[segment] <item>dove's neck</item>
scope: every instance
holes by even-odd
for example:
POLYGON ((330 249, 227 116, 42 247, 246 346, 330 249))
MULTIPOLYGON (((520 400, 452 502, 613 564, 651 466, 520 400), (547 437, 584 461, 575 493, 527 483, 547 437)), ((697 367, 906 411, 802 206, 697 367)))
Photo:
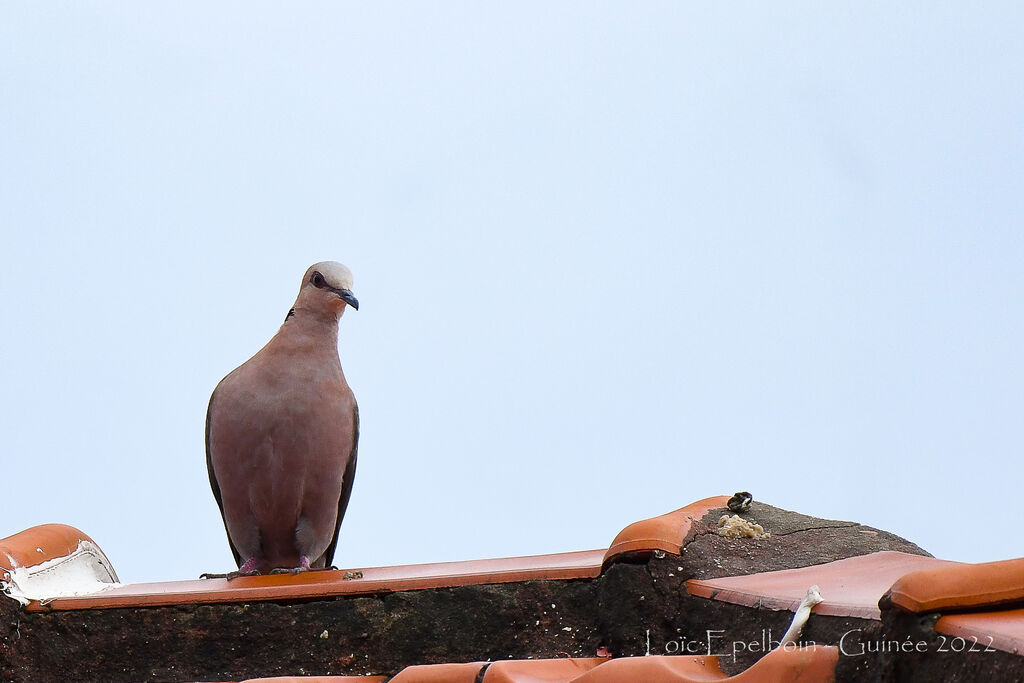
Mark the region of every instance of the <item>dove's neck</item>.
POLYGON ((296 307, 289 312, 277 335, 282 341, 289 345, 310 345, 320 348, 337 349, 339 326, 339 319, 332 313, 322 314, 312 310, 296 307))

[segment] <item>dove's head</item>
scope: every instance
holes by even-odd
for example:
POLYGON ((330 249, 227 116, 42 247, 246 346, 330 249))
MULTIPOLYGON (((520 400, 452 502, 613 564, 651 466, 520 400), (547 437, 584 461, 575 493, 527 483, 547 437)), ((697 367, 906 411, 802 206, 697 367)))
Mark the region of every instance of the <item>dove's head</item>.
POLYGON ((310 309, 319 313, 330 313, 340 318, 347 304, 358 311, 359 303, 352 291, 353 279, 351 271, 343 264, 331 261, 325 261, 310 266, 303 278, 296 304, 296 308, 310 309))

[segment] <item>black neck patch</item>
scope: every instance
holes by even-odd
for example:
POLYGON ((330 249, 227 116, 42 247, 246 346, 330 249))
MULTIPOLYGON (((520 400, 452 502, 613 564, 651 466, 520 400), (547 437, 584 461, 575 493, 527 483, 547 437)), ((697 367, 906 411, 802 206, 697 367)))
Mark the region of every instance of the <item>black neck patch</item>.
POLYGON ((295 315, 295 309, 293 308, 291 309, 290 309, 286 315, 285 321, 286 321, 295 315))

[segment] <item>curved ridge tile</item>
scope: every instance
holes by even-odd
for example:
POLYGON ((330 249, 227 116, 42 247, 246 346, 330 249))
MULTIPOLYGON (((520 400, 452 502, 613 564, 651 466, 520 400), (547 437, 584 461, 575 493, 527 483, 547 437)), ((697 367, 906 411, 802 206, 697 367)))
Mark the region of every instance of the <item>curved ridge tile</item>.
POLYGON ((448 663, 410 666, 403 669, 388 682, 390 683, 475 683, 480 672, 487 663, 481 662, 474 662, 470 663, 448 663))
POLYGON ((63 596, 93 595, 117 586, 118 578, 110 560, 90 537, 74 527, 57 524, 35 526, 0 541, 0 593, 24 606, 34 601, 45 601, 63 596))
POLYGON ((594 658, 572 658, 529 660, 503 660, 492 663, 487 669, 481 683, 566 683, 593 669, 608 659, 596 657, 594 658))
MULTIPOLYGON (((948 615, 939 618, 935 626, 935 631, 954 637, 960 637, 966 641, 963 649, 973 652, 982 651, 989 652, 992 648, 1019 655, 1024 653, 1024 609, 948 615)), ((951 649, 956 647, 956 643, 951 643, 951 649)))
POLYGON ((957 564, 914 571, 899 578, 891 587, 889 597, 892 603, 906 610, 916 613, 987 606, 1001 606, 1024 601, 1024 558, 974 564, 957 564))
POLYGON ((787 647, 777 648, 763 657, 747 670, 728 679, 736 683, 832 683, 835 679, 835 670, 839 660, 839 650, 838 646, 813 645, 802 647, 787 647))
MULTIPOLYGON (((617 659, 585 658, 498 661, 489 666, 483 678, 483 683, 620 683, 624 681, 643 681, 647 683, 709 683, 724 682, 747 683, 828 683, 835 680, 835 670, 840 653, 836 646, 815 646, 779 648, 767 654, 745 671, 730 677, 723 673, 715 656, 653 656, 625 657, 617 659)), ((410 681, 429 680, 446 681, 450 679, 427 679, 409 678, 410 681)))
POLYGON ((661 550, 678 555, 694 520, 698 520, 714 509, 726 507, 729 496, 714 496, 694 502, 675 511, 656 517, 636 522, 623 529, 615 538, 605 554, 604 559, 605 564, 617 556, 628 552, 661 550))
POLYGON ((587 579, 599 576, 604 550, 597 550, 546 555, 360 569, 358 578, 349 576, 351 572, 341 570, 309 572, 296 575, 284 574, 239 577, 231 580, 219 578, 153 583, 126 584, 97 595, 57 598, 44 606, 34 602, 27 607, 28 611, 51 610, 97 609, 185 604, 207 604, 314 598, 328 596, 359 595, 471 585, 541 580, 587 579))
POLYGON ((643 681, 647 683, 796 683, 829 683, 835 680, 835 670, 839 657, 837 646, 815 646, 779 648, 767 654, 746 670, 731 677, 723 673, 719 667, 717 657, 663 656, 630 657, 612 660, 583 675, 571 680, 572 683, 619 683, 623 681, 643 681))
POLYGON ((717 656, 674 656, 655 655, 640 657, 626 657, 612 660, 573 680, 572 683, 620 683, 624 681, 644 681, 650 683, 705 683, 732 680, 720 669, 717 656))
POLYGON ((44 524, 30 528, 0 540, 0 568, 11 570, 17 567, 32 567, 47 561, 68 556, 74 552, 83 540, 100 549, 92 538, 78 529, 65 524, 44 524))
POLYGON ((353 675, 349 676, 286 676, 245 679, 240 683, 383 683, 388 680, 386 676, 364 676, 353 675))

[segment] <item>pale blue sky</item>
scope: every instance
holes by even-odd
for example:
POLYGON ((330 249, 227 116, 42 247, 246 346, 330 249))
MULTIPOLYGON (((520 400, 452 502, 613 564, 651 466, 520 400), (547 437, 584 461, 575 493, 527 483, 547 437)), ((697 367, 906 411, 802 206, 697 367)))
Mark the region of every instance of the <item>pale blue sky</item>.
POLYGON ((354 567, 568 551, 606 546, 622 526, 705 497, 745 489, 779 507, 891 529, 943 558, 976 561, 1024 556, 1024 538, 1011 530, 1024 469, 1022 167, 1023 15, 1017 3, 608 3, 416 6, 374 3, 73 3, 0 4, 0 411, 4 490, 3 536, 46 521, 73 524, 95 537, 125 581, 183 579, 233 566, 205 470, 203 431, 208 396, 221 377, 261 347, 281 323, 308 264, 330 258, 351 266, 362 308, 342 320, 341 357, 363 415, 359 471, 335 562, 354 567))

